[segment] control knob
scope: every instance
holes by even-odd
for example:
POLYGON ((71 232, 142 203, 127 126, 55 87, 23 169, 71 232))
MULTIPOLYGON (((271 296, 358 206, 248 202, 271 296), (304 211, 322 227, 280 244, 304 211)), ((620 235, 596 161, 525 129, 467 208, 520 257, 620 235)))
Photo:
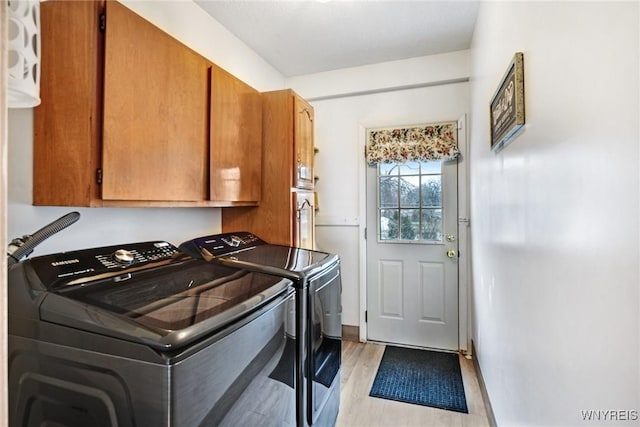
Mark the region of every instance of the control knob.
POLYGON ((231 247, 237 247, 243 242, 241 238, 235 235, 233 235, 228 238, 222 238, 222 241, 231 247))
POLYGON ((134 260, 134 256, 133 252, 123 249, 118 249, 113 255, 114 260, 120 264, 124 265, 128 265, 132 263, 134 260))

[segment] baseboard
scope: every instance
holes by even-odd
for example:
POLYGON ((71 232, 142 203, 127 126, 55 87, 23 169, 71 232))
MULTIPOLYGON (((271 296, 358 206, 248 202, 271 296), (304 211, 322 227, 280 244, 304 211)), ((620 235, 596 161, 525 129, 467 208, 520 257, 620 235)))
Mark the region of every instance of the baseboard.
POLYGON ((360 342, 359 341, 359 326, 343 325, 342 326, 342 339, 348 341, 360 342))
POLYGON ((471 345, 473 357, 473 362, 482 396, 489 424, 492 427, 497 427, 497 425, 495 417, 489 397, 487 391, 485 383, 479 364, 476 350, 474 341, 471 339, 471 345))

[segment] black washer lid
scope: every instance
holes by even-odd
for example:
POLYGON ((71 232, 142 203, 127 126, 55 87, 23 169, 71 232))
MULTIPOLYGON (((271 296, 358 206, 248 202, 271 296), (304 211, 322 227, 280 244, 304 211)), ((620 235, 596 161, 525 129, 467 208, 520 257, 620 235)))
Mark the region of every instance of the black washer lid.
MULTIPOLYGON (((40 320, 130 341, 142 343, 161 350, 174 350, 219 331, 242 318, 250 315, 289 290, 292 283, 286 279, 205 262, 177 253, 174 246, 171 255, 162 255, 163 260, 149 258, 151 254, 127 266, 105 267, 96 255, 110 252, 115 247, 109 247, 38 257, 23 262, 27 279, 25 286, 42 294, 42 298, 34 299, 34 305, 41 301, 39 311, 40 320)), ((128 245, 127 250, 137 248, 135 252, 141 252, 140 246, 128 245)))

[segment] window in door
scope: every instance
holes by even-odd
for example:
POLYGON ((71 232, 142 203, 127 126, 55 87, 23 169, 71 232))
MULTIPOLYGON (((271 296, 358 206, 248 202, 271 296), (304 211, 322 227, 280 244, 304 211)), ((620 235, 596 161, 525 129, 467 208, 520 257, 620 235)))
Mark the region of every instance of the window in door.
POLYGON ((378 204, 377 208, 378 226, 378 241, 383 242, 422 242, 442 242, 443 217, 442 194, 442 161, 429 161, 427 162, 383 163, 378 164, 377 168, 378 204))

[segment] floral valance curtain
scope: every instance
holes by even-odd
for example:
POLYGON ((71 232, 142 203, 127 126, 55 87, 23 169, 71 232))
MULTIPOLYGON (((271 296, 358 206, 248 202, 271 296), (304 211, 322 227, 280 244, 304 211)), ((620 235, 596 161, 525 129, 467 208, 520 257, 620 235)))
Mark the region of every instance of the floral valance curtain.
POLYGON ((415 161, 444 160, 455 160, 460 154, 457 142, 457 122, 445 122, 408 128, 398 128, 374 130, 369 132, 366 150, 366 158, 369 165, 375 165, 379 163, 385 163, 415 161))

